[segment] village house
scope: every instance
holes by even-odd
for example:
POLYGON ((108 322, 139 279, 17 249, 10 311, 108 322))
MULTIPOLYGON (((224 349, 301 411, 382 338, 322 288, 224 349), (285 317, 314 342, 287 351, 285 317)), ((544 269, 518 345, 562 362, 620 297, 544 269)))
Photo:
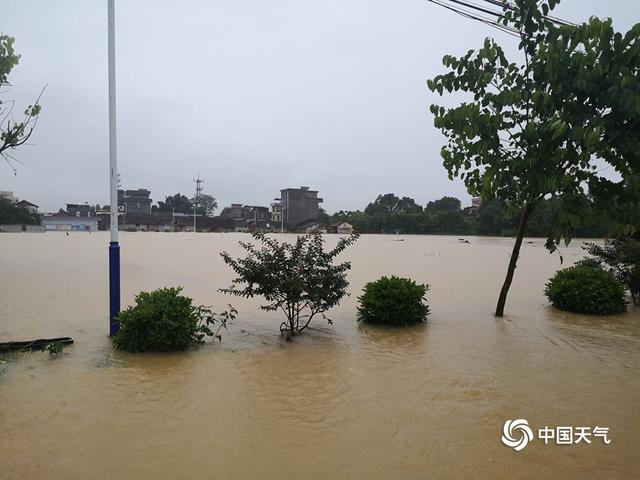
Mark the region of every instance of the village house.
POLYGON ((20 200, 22 201, 19 201, 15 204, 17 207, 25 209, 29 214, 36 215, 38 214, 38 205, 36 205, 30 202, 25 200, 20 200))
POLYGON ((353 226, 349 223, 345 221, 340 221, 331 224, 327 229, 327 233, 332 233, 350 235, 354 232, 353 226))

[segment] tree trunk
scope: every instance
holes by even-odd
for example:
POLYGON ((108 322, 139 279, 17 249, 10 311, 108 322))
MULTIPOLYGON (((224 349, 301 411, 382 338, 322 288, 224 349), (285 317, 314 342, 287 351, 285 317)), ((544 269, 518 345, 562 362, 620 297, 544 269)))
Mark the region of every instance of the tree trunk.
POLYGON ((504 309, 508 292, 512 282, 518 259, 529 215, 533 209, 533 205, 527 204, 524 209, 522 215, 516 240, 512 252, 506 275, 499 297, 495 315, 501 318, 504 314, 504 309))

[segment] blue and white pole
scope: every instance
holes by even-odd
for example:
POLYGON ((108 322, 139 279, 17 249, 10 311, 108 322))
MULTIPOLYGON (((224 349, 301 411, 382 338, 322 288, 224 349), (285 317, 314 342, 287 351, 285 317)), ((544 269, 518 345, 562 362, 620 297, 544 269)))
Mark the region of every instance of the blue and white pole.
POLYGON ((118 333, 120 324, 118 319, 120 312, 120 249, 118 241, 118 213, 117 184, 118 180, 117 161, 116 113, 115 56, 115 11, 114 0, 108 0, 108 80, 109 102, 109 146, 110 168, 110 230, 111 234, 109 248, 109 332, 111 337, 118 333))

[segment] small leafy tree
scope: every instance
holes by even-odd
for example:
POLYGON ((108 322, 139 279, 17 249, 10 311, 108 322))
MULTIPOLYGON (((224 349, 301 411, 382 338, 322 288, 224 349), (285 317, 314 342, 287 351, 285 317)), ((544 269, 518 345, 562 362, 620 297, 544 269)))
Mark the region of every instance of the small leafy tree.
POLYGON ((153 212, 171 213, 174 211, 177 213, 184 213, 186 214, 193 213, 193 204, 187 196, 178 193, 172 196, 167 196, 164 201, 157 201, 158 205, 152 207, 153 212))
POLYGON ((116 348, 132 352, 163 351, 181 351, 203 342, 207 336, 220 340, 220 330, 227 327, 228 323, 235 319, 237 312, 233 307, 220 314, 214 313, 210 308, 203 306, 193 306, 191 298, 181 295, 182 288, 163 288, 150 292, 141 292, 135 298, 135 304, 120 313, 120 331, 113 341, 116 348))
MULTIPOLYGON (((607 189, 596 167, 595 160, 600 159, 627 173, 626 163, 614 162, 614 152, 631 152, 630 145, 637 145, 637 122, 640 100, 640 91, 636 88, 638 75, 637 39, 640 28, 636 27, 630 32, 625 54, 615 58, 609 47, 619 35, 613 36, 596 21, 578 27, 566 26, 560 30, 545 16, 558 4, 557 0, 516 0, 503 3, 501 22, 519 33, 523 62, 511 62, 501 47, 488 37, 478 51, 471 50, 462 57, 445 56, 442 61, 449 71, 428 81, 429 88, 443 96, 444 91, 468 93, 469 100, 453 108, 432 105, 434 124, 449 140, 440 151, 450 178, 461 177, 471 195, 480 195, 485 200, 500 199, 511 212, 522 212, 506 276, 496 305, 496 316, 502 316, 529 218, 544 199, 560 200, 563 207, 554 212, 547 246, 552 252, 563 238, 569 244, 573 229, 585 217, 586 193, 597 186, 607 189), (602 96, 597 93, 603 86, 592 80, 597 77, 606 80, 600 62, 616 64, 614 88, 602 96), (587 97, 578 95, 568 86, 580 86, 595 99, 586 108, 583 103, 587 97), (580 52, 573 54, 578 44, 585 50, 586 60, 595 65, 594 70, 581 67, 580 52), (602 34, 608 35, 604 42, 587 40, 602 34), (609 117, 614 117, 601 122, 591 121, 594 116, 609 117), (625 88, 630 81, 633 88, 625 88)), ((638 157, 629 155, 634 162, 638 157)))
POLYGON ((640 241, 628 237, 624 237, 619 239, 607 240, 604 245, 600 245, 593 243, 587 243, 584 248, 593 257, 586 257, 590 260, 606 265, 607 270, 630 291, 634 305, 640 304, 640 241))
POLYGON ((341 238, 333 249, 325 252, 323 237, 319 234, 298 236, 295 243, 280 242, 262 233, 254 233, 253 238, 261 243, 261 247, 245 242, 239 243, 248 253, 247 257, 235 259, 227 251, 221 254, 225 263, 231 267, 237 276, 232 282, 232 286, 221 291, 228 294, 244 297, 263 296, 268 303, 260 307, 267 311, 281 310, 285 315, 287 320, 280 325, 281 334, 287 334, 288 338, 305 330, 316 315, 321 315, 331 323, 324 313, 336 305, 346 294, 348 284, 346 273, 350 268, 350 262, 334 264, 335 258, 357 239, 357 235, 341 238))
POLYGON ((193 197, 191 200, 192 204, 196 204, 197 211, 199 214, 203 214, 208 217, 213 215, 218 206, 216 199, 212 196, 207 194, 201 194, 197 197, 193 197))
MULTIPOLYGON (((13 164, 14 158, 11 152, 28 141, 34 131, 41 109, 39 102, 42 92, 34 104, 30 105, 24 110, 24 114, 20 120, 16 120, 14 116, 14 101, 0 100, 0 156, 4 159, 15 174, 16 170, 13 164)), ((19 63, 20 55, 16 54, 14 48, 14 38, 0 34, 0 94, 4 92, 4 88, 10 85, 8 77, 13 68, 19 63)))

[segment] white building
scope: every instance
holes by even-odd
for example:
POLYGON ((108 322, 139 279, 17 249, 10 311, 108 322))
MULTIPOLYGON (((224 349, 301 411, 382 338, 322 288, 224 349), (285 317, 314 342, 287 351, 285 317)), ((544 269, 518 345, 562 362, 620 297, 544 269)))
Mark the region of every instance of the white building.
POLYGON ((97 217, 79 217, 70 215, 65 212, 61 212, 51 215, 43 215, 41 218, 41 225, 45 227, 46 231, 85 231, 92 232, 98 230, 98 221, 97 217))

